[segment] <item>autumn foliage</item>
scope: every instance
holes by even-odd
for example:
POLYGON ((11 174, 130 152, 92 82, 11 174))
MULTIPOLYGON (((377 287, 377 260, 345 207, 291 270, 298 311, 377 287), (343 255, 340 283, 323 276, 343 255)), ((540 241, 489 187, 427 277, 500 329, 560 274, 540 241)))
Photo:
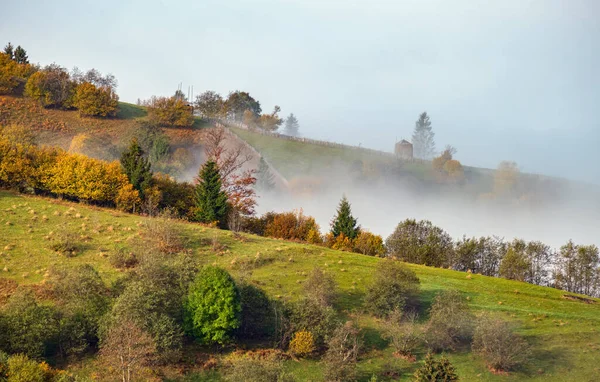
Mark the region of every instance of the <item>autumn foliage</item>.
POLYGON ((148 113, 150 120, 161 126, 174 127, 191 127, 194 121, 192 110, 183 99, 174 97, 153 97, 145 104, 148 108, 148 113))
POLYGON ((112 88, 109 87, 97 86, 89 82, 83 82, 77 86, 75 96, 74 105, 79 111, 80 115, 84 116, 115 117, 118 109, 118 97, 112 88))

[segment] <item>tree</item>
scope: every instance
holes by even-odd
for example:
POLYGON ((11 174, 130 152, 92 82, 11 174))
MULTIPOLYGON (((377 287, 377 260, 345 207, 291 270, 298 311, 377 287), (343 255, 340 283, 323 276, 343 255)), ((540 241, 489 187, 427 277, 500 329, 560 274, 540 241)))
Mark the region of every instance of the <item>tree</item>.
POLYGON ((224 105, 224 101, 222 97, 217 93, 213 91, 206 91, 196 97, 196 102, 195 102, 197 110, 199 111, 204 118, 213 119, 217 119, 222 117, 223 113, 224 105))
POLYGON ((345 196, 343 196, 338 207, 336 215, 333 219, 331 226, 331 231, 332 235, 336 238, 341 234, 350 239, 350 240, 354 240, 358 235, 360 231, 360 226, 357 226, 357 220, 352 216, 350 204, 345 196))
POLYGON ((156 349, 150 335, 144 331, 131 320, 125 319, 115 323, 108 331, 106 336, 103 340, 101 346, 100 354, 112 368, 114 370, 120 372, 121 378, 123 382, 131 382, 144 366, 150 363, 156 354, 156 349))
POLYGON ((228 205, 228 199, 227 195, 222 189, 222 185, 221 176, 217 165, 214 161, 210 160, 203 164, 198 175, 195 193, 196 211, 195 217, 198 222, 209 223, 218 222, 222 225, 227 215, 228 205))
POLYGON ((426 356, 425 363, 414 373, 414 382, 445 382, 458 381, 459 379, 453 366, 445 356, 442 356, 439 361, 435 360, 433 354, 429 353, 426 356))
POLYGON ((5 46, 4 51, 4 52, 12 61, 14 58, 14 48, 11 42, 10 42, 5 46))
POLYGON ((20 45, 15 49, 14 54, 14 60, 19 64, 29 64, 28 57, 25 50, 20 45))
POLYGON ((72 81, 70 75, 66 69, 54 64, 52 64, 37 72, 30 76, 25 86, 25 95, 39 101, 45 107, 62 107, 67 108, 71 107, 74 101, 75 91, 76 84, 72 81))
POLYGON ((189 127, 193 125, 194 119, 191 108, 184 99, 173 96, 174 97, 152 97, 146 104, 148 111, 148 115, 150 120, 160 126, 175 127, 189 127))
POLYGON ((236 121, 242 121, 243 115, 246 110, 250 110, 256 118, 260 115, 262 110, 259 102, 252 98, 248 92, 236 91, 230 93, 224 105, 228 118, 232 119, 236 121))
POLYGON ((99 116, 101 117, 116 116, 118 108, 118 96, 111 87, 98 87, 90 82, 82 82, 77 86, 74 101, 74 105, 79 111, 80 115, 85 116, 99 116))
POLYGON ((520 335, 516 334, 509 323, 498 318, 486 314, 479 318, 474 334, 472 347, 474 352, 480 354, 492 369, 505 371, 513 369, 526 361, 530 353, 530 347, 524 339, 520 335))
POLYGON ((336 299, 336 285, 335 281, 331 275, 324 273, 320 268, 314 268, 306 280, 303 285, 304 291, 307 298, 324 307, 331 307, 336 299))
POLYGON ((506 245, 501 238, 493 237, 468 238, 464 237, 456 243, 453 256, 452 265, 454 269, 465 272, 470 270, 471 272, 488 276, 497 277, 501 260, 506 253, 506 245))
POLYGON ((412 219, 408 219, 398 224, 394 231, 386 240, 386 247, 390 255, 398 257, 404 261, 438 267, 445 266, 449 263, 452 256, 453 246, 451 237, 442 229, 434 225, 429 221, 417 221, 412 219))
POLYGON ((391 312, 395 310, 404 310, 406 306, 415 302, 419 289, 419 280, 414 272, 401 263, 389 260, 379 262, 375 271, 372 282, 367 288, 365 296, 364 306, 367 311, 372 314, 379 317, 386 317, 391 312))
POLYGON ((568 243, 561 247, 558 258, 554 275, 556 287, 574 293, 586 294, 592 296, 599 294, 600 282, 600 259, 598 247, 591 245, 587 246, 574 244, 571 240, 568 243))
POLYGON ((189 333, 205 344, 225 344, 230 338, 233 333, 240 325, 241 306, 239 293, 234 281, 226 271, 217 267, 209 266, 202 269, 191 286, 185 304, 186 318, 186 325, 189 333))
POLYGON ((297 137, 295 136, 299 136, 299 124, 297 119, 292 112, 286 119, 285 122, 284 134, 287 135, 297 137))
POLYGON ((439 350, 454 349, 461 343, 469 341, 472 335, 473 316, 470 312, 465 298, 457 290, 445 290, 435 296, 429 312, 430 317, 427 326, 427 346, 433 350, 439 350))
POLYGON ((339 382, 352 381, 356 379, 356 365, 358 360, 358 356, 362 346, 359 330, 355 324, 349 321, 336 329, 332 336, 327 343, 328 349, 324 357, 325 367, 324 375, 326 381, 339 382))
POLYGON ((358 236, 354 241, 354 251, 362 254, 370 256, 383 257, 386 251, 384 246, 382 236, 374 234, 366 230, 361 230, 358 236))
POLYGON ((384 334, 384 338, 388 339, 393 347, 399 355, 406 357, 414 357, 414 352, 421 342, 423 335, 417 324, 417 317, 416 313, 405 314, 402 310, 394 310, 389 315, 385 323, 384 334))
POLYGON ((519 170, 518 166, 516 162, 506 161, 502 161, 499 165, 494 175, 494 192, 497 196, 502 197, 507 197, 514 196, 516 191, 517 183, 519 175, 519 170))
POLYGON ((139 193, 143 196, 146 189, 151 186, 152 178, 151 166, 142 149, 138 143, 137 139, 132 139, 128 148, 121 156, 120 162, 123 170, 130 182, 139 193))
POLYGON ((263 157, 261 156, 258 169, 256 178, 257 178, 256 186, 257 190, 265 192, 272 191, 275 187, 274 175, 271 172, 269 167, 263 157))
POLYGON ((435 134, 432 130, 430 119, 427 113, 423 112, 419 117, 415 124, 415 128, 412 137, 412 141, 414 149, 414 156, 423 159, 429 159, 435 154, 435 145, 434 138, 435 134))
POLYGON ((278 114, 281 110, 279 106, 275 106, 273 112, 270 114, 262 114, 258 120, 258 124, 261 129, 268 131, 276 131, 280 126, 283 122, 283 119, 279 118, 278 114))
POLYGON ((528 271, 531 265, 529 261, 523 252, 519 251, 514 248, 508 248, 506 253, 501 262, 499 270, 499 276, 507 279, 521 281, 525 281, 527 276, 528 271))

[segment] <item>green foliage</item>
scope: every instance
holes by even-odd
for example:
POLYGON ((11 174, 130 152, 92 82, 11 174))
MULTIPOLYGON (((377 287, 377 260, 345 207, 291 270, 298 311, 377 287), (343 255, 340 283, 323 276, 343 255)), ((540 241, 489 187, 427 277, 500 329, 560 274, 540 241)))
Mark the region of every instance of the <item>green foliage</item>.
POLYGON ((451 349, 455 349, 457 345, 464 343, 468 343, 472 337, 473 331, 473 323, 474 319, 470 311, 465 298, 457 290, 444 290, 435 297, 429 312, 430 316, 427 327, 427 346, 435 351, 451 349))
POLYGON ((30 76, 25 86, 25 95, 38 101, 45 107, 55 107, 68 108, 73 105, 76 85, 71 79, 70 75, 66 69, 54 64, 52 64, 37 72, 30 76))
POLYGON ((234 330, 240 327, 240 317, 241 311, 240 296, 234 281, 226 271, 218 267, 208 266, 200 271, 190 288, 185 305, 186 315, 186 326, 189 333, 205 344, 224 344, 229 341, 234 330))
POLYGON ((163 134, 158 134, 155 138, 150 149, 149 154, 149 158, 151 163, 157 163, 165 161, 169 157, 170 151, 170 146, 169 141, 167 136, 163 134))
POLYGON ((575 245, 571 240, 567 244, 561 247, 558 257, 556 270, 554 275, 555 279, 556 287, 575 293, 580 293, 590 295, 599 293, 600 283, 600 260, 599 249, 594 245, 575 245))
POLYGON ((274 177, 269 168, 269 167, 263 157, 261 156, 259 163, 258 171, 256 177, 257 178, 256 185, 257 190, 261 191, 266 192, 273 190, 275 186, 274 177))
POLYGON ((379 317, 384 317, 394 310, 404 310, 407 304, 414 304, 417 295, 419 291, 419 280, 414 272, 401 263, 389 260, 385 260, 378 263, 372 282, 367 288, 364 305, 366 311, 379 317))
POLYGON ((358 235, 360 231, 360 228, 357 224, 357 220, 352 216, 350 204, 345 196, 343 196, 338 207, 336 216, 334 218, 332 223, 331 232, 336 239, 340 234, 341 234, 353 241, 358 235))
POLYGON ((434 225, 429 221, 417 221, 412 219, 408 219, 398 224, 394 231, 386 240, 386 247, 391 255, 399 258, 404 261, 414 263, 440 267, 445 266, 449 263, 452 256, 453 248, 453 243, 451 237, 442 229, 434 225))
POLYGON ((19 64, 29 64, 28 57, 26 52, 25 49, 18 45, 14 51, 14 60, 19 64))
POLYGON ((142 195, 147 188, 150 187, 152 180, 151 166, 147 158, 144 157, 144 152, 135 138, 130 143, 129 147, 122 155, 120 161, 123 170, 130 182, 138 192, 142 195))
POLYGON ((283 337, 283 343, 290 341, 294 333, 301 331, 310 331, 314 338, 314 342, 317 350, 322 350, 325 346, 326 342, 333 332, 338 324, 337 316, 334 310, 330 307, 325 307, 316 303, 311 300, 304 299, 292 304, 288 306, 288 310, 286 314, 288 321, 284 330, 283 337))
POLYGON ((284 372, 283 362, 275 356, 270 356, 262 359, 251 355, 240 355, 234 354, 226 358, 225 364, 224 375, 225 381, 238 382, 238 381, 253 382, 291 382, 295 380, 291 375, 284 372))
POLYGON ((442 356, 440 360, 435 360, 433 354, 428 353, 426 357, 424 365, 415 372, 414 377, 414 382, 445 382, 458 381, 459 379, 454 367, 446 357, 442 356))
POLYGON ((160 194, 160 200, 158 204, 159 211, 169 208, 172 213, 177 217, 182 218, 192 218, 191 214, 195 203, 195 189, 192 184, 185 182, 178 182, 174 179, 166 175, 159 174, 155 174, 153 178, 153 184, 160 194))
POLYGON ((320 268, 314 268, 305 281, 303 285, 306 297, 317 304, 326 307, 331 307, 334 303, 337 297, 335 281, 331 275, 324 273, 320 268))
POLYGON ((37 362, 31 359, 24 354, 17 354, 10 357, 7 362, 8 370, 8 377, 7 382, 42 382, 46 381, 46 374, 37 362))
POLYGON ((225 110, 228 116, 233 119, 237 121, 242 121, 245 110, 249 110, 255 117, 258 117, 262 110, 260 106, 260 103, 250 96, 248 92, 236 91, 230 93, 224 105, 225 110))
POLYGON ((415 349, 419 346, 422 341, 423 334, 418 325, 417 324, 417 315, 413 313, 406 314, 399 310, 394 310, 388 316, 384 330, 384 337, 389 340, 391 344, 398 354, 407 357, 413 356, 415 349))
POLYGON ((521 365, 526 362, 531 352, 529 345, 520 335, 516 334, 509 323, 496 317, 486 314, 479 318, 475 328, 472 347, 473 351, 481 355, 489 366, 496 370, 511 370, 521 365))
POLYGON ((4 49, 4 53, 12 60, 14 57, 14 47, 11 42, 8 42, 4 49))
POLYGON ((222 180, 216 162, 209 160, 202 165, 198 177, 198 183, 195 192, 196 211, 195 220, 205 223, 210 223, 217 222, 221 225, 225 223, 225 219, 228 211, 228 199, 227 195, 222 189, 222 180))
POLYGON ((501 261, 506 252, 506 244, 499 238, 493 237, 468 238, 464 237, 456 243, 453 255, 452 265, 454 269, 465 272, 469 270, 475 274, 497 277, 501 261))
POLYGON ((222 97, 217 93, 213 91, 207 91, 203 93, 196 97, 196 103, 195 101, 196 108, 202 115, 205 118, 214 119, 218 118, 222 116, 224 111, 224 101, 222 97))
POLYGON ((241 323, 236 336, 243 339, 264 339, 271 338, 274 334, 275 324, 275 307, 264 291, 249 283, 242 282, 238 286, 240 296, 241 308, 241 323))

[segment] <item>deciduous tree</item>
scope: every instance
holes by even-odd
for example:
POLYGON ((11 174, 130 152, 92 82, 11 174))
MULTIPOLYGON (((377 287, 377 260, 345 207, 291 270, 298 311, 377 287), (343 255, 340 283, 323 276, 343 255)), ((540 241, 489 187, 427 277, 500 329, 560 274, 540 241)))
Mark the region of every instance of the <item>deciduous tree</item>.
POLYGON ((223 116, 224 112, 224 101, 222 97, 217 93, 213 91, 206 91, 196 97, 196 102, 195 102, 197 110, 199 111, 204 118, 217 119, 223 116))
POLYGON ((232 119, 236 121, 242 121, 243 115, 246 110, 250 110, 256 118, 260 115, 262 110, 258 101, 251 97, 249 93, 240 91, 236 91, 230 93, 224 105, 228 118, 232 119))

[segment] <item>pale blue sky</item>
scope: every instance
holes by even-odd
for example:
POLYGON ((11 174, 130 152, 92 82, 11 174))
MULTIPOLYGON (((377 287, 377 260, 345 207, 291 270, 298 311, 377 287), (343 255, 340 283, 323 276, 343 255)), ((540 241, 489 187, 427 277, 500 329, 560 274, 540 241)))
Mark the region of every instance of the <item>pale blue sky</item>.
POLYGON ((305 136, 392 150, 394 138, 409 138, 418 114, 426 109, 431 116, 439 149, 449 143, 458 148, 458 159, 467 164, 494 168, 500 160, 516 160, 523 170, 600 183, 600 0, 402 1, 172 1, 1 1, 0 45, 10 40, 27 48, 31 60, 43 64, 55 62, 67 67, 94 68, 115 74, 119 82, 118 93, 123 101, 172 94, 179 83, 194 85, 195 93, 211 88, 223 94, 236 89, 249 91, 268 112, 277 103, 285 114, 295 112, 305 136))

